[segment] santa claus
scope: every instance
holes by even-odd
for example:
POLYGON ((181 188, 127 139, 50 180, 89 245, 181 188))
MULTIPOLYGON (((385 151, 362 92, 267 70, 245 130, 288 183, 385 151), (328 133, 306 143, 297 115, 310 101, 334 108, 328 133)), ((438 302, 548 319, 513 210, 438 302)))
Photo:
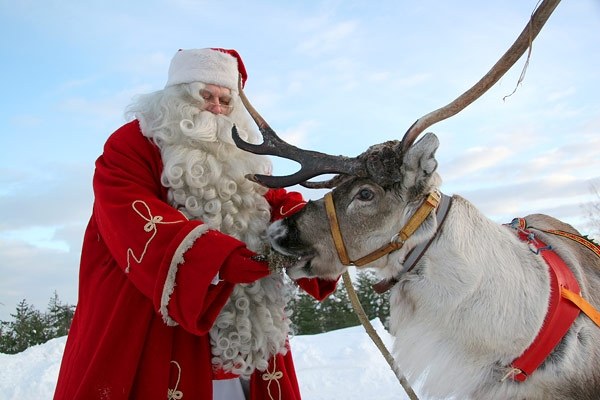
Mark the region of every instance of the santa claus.
MULTIPOLYGON (((217 49, 179 50, 172 59, 165 89, 137 98, 127 111, 134 119, 117 130, 108 138, 103 153, 97 160, 93 183, 95 199, 91 218, 85 234, 81 259, 78 303, 61 364, 55 399, 288 399, 301 399, 287 339, 290 322, 285 310, 287 287, 282 277, 253 256, 265 249, 265 230, 270 222, 296 211, 304 204, 300 194, 283 190, 268 190, 245 179, 245 174, 270 173, 270 160, 238 149, 231 139, 231 129, 234 123, 242 139, 255 143, 261 141, 237 93, 238 79, 245 83, 247 74, 239 54, 233 50, 217 49)), ((297 283, 319 300, 335 290, 335 282, 303 279, 297 283)))

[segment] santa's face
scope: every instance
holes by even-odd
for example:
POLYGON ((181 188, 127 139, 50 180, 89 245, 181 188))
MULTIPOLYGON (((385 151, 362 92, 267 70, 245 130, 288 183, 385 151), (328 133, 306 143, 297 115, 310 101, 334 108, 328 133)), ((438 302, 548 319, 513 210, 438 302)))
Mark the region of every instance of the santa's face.
POLYGON ((204 101, 204 110, 205 110, 217 115, 221 114, 226 115, 230 115, 232 108, 232 101, 231 90, 228 88, 210 84, 207 84, 204 88, 200 89, 200 96, 204 101))

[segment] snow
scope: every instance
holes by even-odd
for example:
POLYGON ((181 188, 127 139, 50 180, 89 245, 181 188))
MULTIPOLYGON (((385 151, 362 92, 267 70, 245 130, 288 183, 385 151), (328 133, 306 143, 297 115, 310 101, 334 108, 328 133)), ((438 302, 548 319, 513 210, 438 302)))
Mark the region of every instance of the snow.
POLYGON ((62 355, 66 341, 66 337, 53 339, 44 344, 31 347, 20 353, 13 355, 0 354, 0 399, 5 400, 17 400, 52 399, 62 355))
MULTIPOLYGON (((383 357, 362 326, 357 326, 316 335, 305 335, 292 337, 290 341, 303 400, 359 399, 398 400, 409 399, 383 357)), ((52 399, 66 337, 61 337, 28 349, 21 353, 13 355, 0 354, 0 400, 48 400, 52 399)), ((371 322, 388 349, 392 348, 392 338, 377 318, 371 322)))

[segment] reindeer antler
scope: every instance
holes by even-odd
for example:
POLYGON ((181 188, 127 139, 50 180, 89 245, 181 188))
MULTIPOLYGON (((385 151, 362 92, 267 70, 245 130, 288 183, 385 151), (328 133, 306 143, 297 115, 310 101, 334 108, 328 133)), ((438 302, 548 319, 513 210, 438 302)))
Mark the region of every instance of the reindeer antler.
POLYGON ((561 0, 544 0, 534 12, 531 17, 527 25, 513 44, 488 72, 473 86, 450 103, 443 107, 429 113, 418 119, 408 130, 405 134, 402 140, 403 143, 402 148, 404 152, 409 148, 423 131, 434 124, 450 117, 461 111, 480 97, 500 79, 514 64, 524 53, 527 48, 531 48, 532 43, 539 33, 560 1, 561 0))
POLYGON ((268 187, 283 187, 298 184, 311 188, 330 188, 335 186, 344 175, 357 176, 367 176, 382 184, 388 184, 393 177, 383 175, 395 158, 401 162, 402 156, 424 130, 436 123, 457 114, 480 97, 506 73, 531 45, 561 0, 544 0, 533 13, 527 25, 513 44, 488 72, 473 86, 449 104, 419 118, 406 132, 400 144, 393 146, 397 154, 390 159, 389 145, 385 147, 373 146, 357 157, 334 156, 314 151, 300 149, 282 140, 275 133, 250 103, 242 90, 241 81, 238 87, 240 96, 244 105, 258 126, 263 138, 263 143, 259 145, 250 144, 240 138, 235 127, 232 130, 233 140, 239 148, 253 153, 275 155, 296 161, 301 164, 301 170, 291 175, 278 177, 256 174, 247 177, 268 187), (331 173, 343 175, 320 183, 307 181, 316 176, 331 173), (376 160, 384 155, 386 159, 376 160))
POLYGON ((263 143, 258 145, 248 143, 241 139, 234 125, 232 132, 232 137, 236 145, 241 149, 257 154, 267 154, 281 157, 296 161, 301 164, 301 169, 293 174, 279 177, 258 174, 246 176, 247 178, 271 188, 291 186, 299 183, 311 188, 326 187, 334 180, 319 182, 306 182, 311 178, 328 173, 345 174, 356 176, 367 176, 363 162, 357 158, 351 158, 344 156, 336 156, 314 151, 301 149, 282 140, 255 109, 250 103, 242 89, 240 80, 238 88, 242 102, 257 125, 263 137, 263 143))

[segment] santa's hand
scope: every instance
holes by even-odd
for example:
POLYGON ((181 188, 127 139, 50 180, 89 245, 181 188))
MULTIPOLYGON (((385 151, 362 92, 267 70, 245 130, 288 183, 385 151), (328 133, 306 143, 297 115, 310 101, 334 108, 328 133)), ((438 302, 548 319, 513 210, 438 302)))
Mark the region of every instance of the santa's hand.
POLYGON ((252 257, 254 260, 267 262, 270 269, 272 273, 281 273, 288 267, 292 265, 297 264, 298 260, 297 256, 291 256, 280 253, 276 251, 272 248, 268 248, 264 254, 258 254, 252 257))
POLYGON ((267 262, 254 259, 252 258, 257 254, 244 247, 240 247, 230 254, 223 264, 219 272, 220 279, 232 283, 250 283, 267 276, 271 273, 267 262))

